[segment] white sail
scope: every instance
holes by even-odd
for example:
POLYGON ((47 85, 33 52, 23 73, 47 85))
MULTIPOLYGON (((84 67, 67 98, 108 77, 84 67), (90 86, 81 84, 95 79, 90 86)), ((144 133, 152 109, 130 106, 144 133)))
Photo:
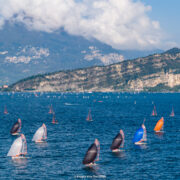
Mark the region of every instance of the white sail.
POLYGON ((120 134, 122 135, 123 140, 120 146, 122 149, 124 146, 124 134, 123 130, 120 130, 120 134))
POLYGON ((36 132, 33 137, 32 141, 39 142, 37 141, 42 141, 46 139, 47 139, 47 130, 45 124, 43 124, 36 132))
POLYGON ((11 157, 15 156, 24 155, 27 153, 27 148, 26 139, 24 135, 22 133, 21 136, 16 139, 13 143, 7 155, 8 156, 13 156, 11 157))
POLYGON ((142 127, 144 132, 143 131, 143 136, 142 140, 145 141, 147 141, 147 134, 145 125, 143 123, 142 127))

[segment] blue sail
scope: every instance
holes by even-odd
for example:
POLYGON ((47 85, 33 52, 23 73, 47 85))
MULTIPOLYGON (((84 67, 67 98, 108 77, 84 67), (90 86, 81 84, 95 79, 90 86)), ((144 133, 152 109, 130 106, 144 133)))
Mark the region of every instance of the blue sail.
POLYGON ((143 128, 139 128, 136 132, 133 139, 133 143, 136 143, 140 141, 141 139, 142 141, 144 131, 143 128))

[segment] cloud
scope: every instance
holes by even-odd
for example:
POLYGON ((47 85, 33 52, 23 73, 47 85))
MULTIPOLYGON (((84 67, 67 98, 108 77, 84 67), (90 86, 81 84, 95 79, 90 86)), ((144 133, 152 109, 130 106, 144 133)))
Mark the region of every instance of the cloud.
POLYGON ((158 21, 153 21, 147 16, 147 12, 152 10, 150 6, 146 6, 139 1, 127 0, 57 0, 0 0, 0 26, 2 29, 4 22, 21 23, 25 24, 28 29, 48 32, 51 33, 61 28, 70 34, 82 36, 86 38, 93 38, 110 45, 115 48, 122 49, 149 49, 161 46, 163 37, 161 28, 158 21))

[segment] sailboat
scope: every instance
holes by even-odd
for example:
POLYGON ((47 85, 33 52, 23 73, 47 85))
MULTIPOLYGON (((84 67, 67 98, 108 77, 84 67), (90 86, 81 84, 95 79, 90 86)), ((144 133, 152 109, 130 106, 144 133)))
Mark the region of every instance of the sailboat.
POLYGON ((15 122, 11 129, 10 133, 12 134, 10 135, 18 135, 21 129, 21 123, 22 125, 20 117, 17 122, 15 122))
POLYGON ((172 110, 170 116, 170 117, 174 117, 175 115, 173 107, 172 106, 172 110))
POLYGON ((32 141, 35 141, 37 143, 45 142, 45 141, 47 138, 47 129, 45 124, 43 122, 43 124, 36 132, 33 137, 32 141))
POLYGON ((94 121, 92 119, 91 112, 91 108, 88 113, 88 115, 86 119, 88 121, 94 121))
POLYGON ((157 113, 155 105, 154 104, 154 108, 152 112, 151 116, 157 116, 157 113))
POLYGON ((164 118, 162 116, 161 119, 157 122, 155 127, 154 130, 156 132, 162 132, 164 124, 164 118))
POLYGON ((146 144, 143 142, 147 141, 147 135, 146 128, 144 124, 142 124, 141 128, 138 129, 135 134, 133 139, 133 143, 138 145, 139 144, 146 144))
POLYGON ((4 110, 4 114, 8 114, 8 112, 6 106, 5 106, 4 110))
POLYGON ((49 109, 49 112, 47 113, 52 114, 53 112, 52 104, 49 109))
POLYGON ((53 112, 52 124, 58 124, 58 122, 55 117, 55 114, 53 112))
POLYGON ((123 130, 120 130, 120 131, 113 140, 111 147, 112 152, 117 152, 121 150, 118 148, 123 148, 124 146, 124 134, 123 130))
POLYGON ((27 144, 25 136, 22 134, 21 135, 21 136, 16 139, 13 143, 7 155, 7 156, 11 156, 13 158, 11 159, 18 158, 24 158, 27 153, 27 144))
POLYGON ((99 139, 95 139, 94 143, 89 147, 86 153, 82 163, 86 166, 91 166, 96 165, 95 162, 95 161, 99 161, 100 148, 100 144, 98 140, 99 139))

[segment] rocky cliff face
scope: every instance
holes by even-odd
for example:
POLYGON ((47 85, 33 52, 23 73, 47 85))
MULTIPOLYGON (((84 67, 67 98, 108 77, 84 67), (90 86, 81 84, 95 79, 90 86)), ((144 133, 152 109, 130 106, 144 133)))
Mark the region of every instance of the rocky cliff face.
POLYGON ((138 58, 134 60, 130 60, 115 64, 107 66, 86 68, 84 69, 79 69, 71 71, 63 71, 50 74, 40 75, 34 76, 20 81, 10 86, 9 90, 16 91, 60 91, 66 92, 68 91, 73 92, 96 91, 106 92, 109 91, 159 91, 180 91, 180 49, 175 48, 160 54, 156 54, 152 55, 142 58, 138 58))

